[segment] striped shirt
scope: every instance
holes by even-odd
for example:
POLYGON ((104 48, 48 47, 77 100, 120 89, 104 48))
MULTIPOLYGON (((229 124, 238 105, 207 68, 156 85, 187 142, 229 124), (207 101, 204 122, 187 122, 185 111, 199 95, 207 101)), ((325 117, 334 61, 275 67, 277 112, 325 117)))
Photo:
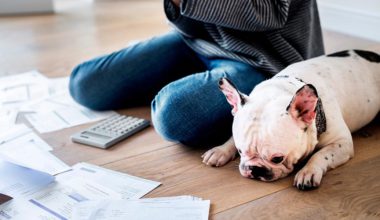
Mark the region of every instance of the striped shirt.
POLYGON ((266 73, 275 74, 290 64, 324 54, 323 42, 316 0, 182 0, 180 8, 174 5, 171 0, 164 0, 164 7, 167 18, 182 35, 185 41, 193 50, 202 55, 211 58, 227 58, 247 63, 266 73))

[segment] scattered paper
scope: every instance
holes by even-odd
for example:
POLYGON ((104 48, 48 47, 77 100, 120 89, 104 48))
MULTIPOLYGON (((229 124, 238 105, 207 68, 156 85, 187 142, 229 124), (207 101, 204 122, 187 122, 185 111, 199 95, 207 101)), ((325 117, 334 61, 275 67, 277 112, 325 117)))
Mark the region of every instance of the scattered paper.
POLYGON ((35 170, 11 163, 3 158, 0 158, 0 174, 1 178, 0 185, 0 193, 8 195, 14 198, 27 196, 39 190, 54 181, 54 177, 46 173, 35 170))
POLYGON ((16 124, 17 112, 12 110, 8 109, 5 108, 0 106, 0 133, 2 133, 7 132, 10 128, 16 124))
POLYGON ((14 127, 10 132, 0 136, 0 155, 4 156, 13 163, 40 171, 45 172, 51 175, 56 175, 63 172, 70 170, 71 168, 48 151, 52 151, 52 148, 32 131, 24 125, 14 127))
MULTIPOLYGON (((58 219, 72 219, 72 210, 79 204, 86 201, 102 201, 106 199, 120 200, 128 196, 135 198, 139 198, 159 185, 160 183, 128 175, 89 164, 85 163, 81 163, 74 166, 72 171, 57 175, 56 181, 51 183, 43 189, 36 190, 23 197, 26 200, 33 205, 33 212, 36 212, 35 208, 40 209, 52 216, 58 219)), ((0 211, 2 210, 2 206, 0 206, 0 211)))
POLYGON ((32 71, 24 73, 5 77, 0 77, 0 132, 5 131, 15 125, 17 117, 20 113, 26 113, 25 118, 41 133, 54 131, 69 127, 104 119, 113 115, 115 111, 107 111, 101 112, 93 111, 82 106, 75 102, 70 95, 68 89, 69 81, 69 77, 53 78, 47 78, 37 71, 32 71))
POLYGON ((15 199, 2 205, 0 205, 0 220, 24 220, 28 219, 39 220, 63 220, 56 217, 50 213, 44 210, 25 199, 15 199))
POLYGON ((34 127, 37 130, 41 133, 49 132, 86 123, 96 121, 107 118, 117 113, 113 111, 104 111, 100 112, 91 110, 83 107, 76 103, 71 97, 68 92, 60 93, 45 99, 33 102, 23 107, 22 111, 35 111, 35 113, 25 115, 26 118, 34 127))
POLYGON ((60 219, 70 219, 71 217, 73 208, 81 202, 89 200, 96 200, 108 198, 119 198, 121 196, 111 190, 106 188, 95 182, 91 181, 80 179, 84 181, 76 181, 68 182, 64 183, 56 182, 52 184, 48 187, 44 189, 39 191, 33 195, 31 195, 29 201, 34 205, 41 208, 46 211, 50 213, 60 219))
POLYGON ((3 108, 17 108, 26 103, 33 100, 39 99, 42 97, 49 95, 48 83, 48 79, 41 74, 36 71, 31 71, 26 73, 9 76, 1 77, 0 80, 0 102, 3 108))
POLYGON ((10 146, 4 146, 0 148, 0 155, 3 155, 10 159, 14 163, 27 167, 43 172, 47 173, 51 175, 56 175, 63 172, 70 170, 71 168, 52 154, 50 152, 42 150, 32 143, 27 143, 16 147, 10 146))
POLYGON ((167 197, 164 199, 151 199, 129 200, 114 200, 92 201, 88 201, 78 204, 74 209, 72 219, 77 220, 122 220, 126 219, 131 220, 147 220, 151 219, 160 220, 207 220, 209 215, 210 201, 208 200, 194 200, 190 198, 179 198, 175 197, 172 199, 167 197))
POLYGON ((114 171, 104 168, 86 163, 78 163, 72 167, 72 171, 67 172, 57 177, 59 181, 64 182, 79 176, 85 179, 87 179, 100 184, 107 188, 112 189, 117 193, 120 194, 122 199, 136 199, 140 198, 160 185, 161 183, 145 179, 114 171), (113 180, 111 181, 103 181, 105 180, 113 180))
POLYGON ((15 147, 18 145, 22 145, 25 143, 32 143, 39 148, 46 151, 50 151, 54 149, 50 146, 29 128, 23 124, 18 124, 20 125, 15 125, 13 126, 5 132, 1 133, 0 136, 0 151, 3 145, 11 145, 15 147))

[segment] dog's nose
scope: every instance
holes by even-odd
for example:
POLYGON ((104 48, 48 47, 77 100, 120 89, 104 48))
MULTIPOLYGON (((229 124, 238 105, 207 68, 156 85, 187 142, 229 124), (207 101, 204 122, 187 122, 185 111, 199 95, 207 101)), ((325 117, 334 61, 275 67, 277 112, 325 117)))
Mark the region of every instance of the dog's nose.
POLYGON ((252 166, 248 167, 251 169, 251 173, 254 179, 261 179, 261 177, 265 179, 266 180, 271 180, 273 177, 273 173, 268 169, 264 167, 252 166))

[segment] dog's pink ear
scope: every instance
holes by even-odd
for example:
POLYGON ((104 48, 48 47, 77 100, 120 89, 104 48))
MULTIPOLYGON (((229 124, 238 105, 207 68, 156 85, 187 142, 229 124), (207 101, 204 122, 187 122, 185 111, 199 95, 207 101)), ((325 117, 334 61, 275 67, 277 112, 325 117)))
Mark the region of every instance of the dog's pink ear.
POLYGON ((219 81, 219 87, 220 89, 226 97, 226 98, 228 102, 231 106, 232 108, 232 113, 234 116, 236 112, 245 104, 247 100, 247 96, 241 93, 229 79, 225 78, 221 78, 219 81))
POLYGON ((318 96, 316 88, 312 85, 311 84, 307 84, 298 90, 287 108, 287 110, 292 117, 298 122, 304 122, 307 126, 310 125, 315 118, 316 116, 316 109, 318 101, 318 96))

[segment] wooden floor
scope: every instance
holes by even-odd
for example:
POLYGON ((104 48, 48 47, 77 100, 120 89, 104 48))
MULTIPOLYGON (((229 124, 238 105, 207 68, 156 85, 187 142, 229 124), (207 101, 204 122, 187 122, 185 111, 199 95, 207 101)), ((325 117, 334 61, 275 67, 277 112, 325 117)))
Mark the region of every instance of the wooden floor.
MULTIPOLYGON (((70 165, 84 161, 145 178, 162 182, 161 186, 145 197, 192 195, 212 200, 210 219, 380 219, 380 129, 378 120, 359 133, 354 134, 356 156, 348 163, 326 174, 320 189, 303 193, 291 186, 294 175, 273 183, 265 183, 241 177, 238 171, 238 159, 221 168, 213 168, 200 163, 202 151, 194 150, 164 140, 157 135, 152 127, 108 150, 101 150, 72 143, 69 139, 71 134, 89 125, 85 125, 41 135, 54 149, 54 154, 70 165)), ((93 4, 84 3, 78 6, 67 4, 78 2, 78 0, 59 1, 58 14, 12 17, 0 17, 0 76, 36 69, 50 77, 67 76, 75 65, 87 59, 125 47, 130 41, 144 39, 167 32, 169 28, 163 14, 161 1, 113 1, 107 0, 97 1, 93 4)), ((368 48, 375 43, 331 32, 324 32, 327 52, 348 48, 368 48)), ((121 113, 150 119, 149 107, 120 110, 121 113)))

